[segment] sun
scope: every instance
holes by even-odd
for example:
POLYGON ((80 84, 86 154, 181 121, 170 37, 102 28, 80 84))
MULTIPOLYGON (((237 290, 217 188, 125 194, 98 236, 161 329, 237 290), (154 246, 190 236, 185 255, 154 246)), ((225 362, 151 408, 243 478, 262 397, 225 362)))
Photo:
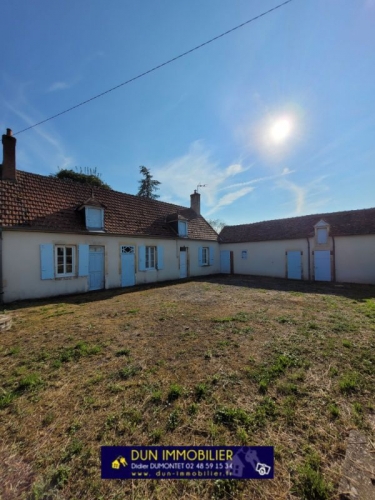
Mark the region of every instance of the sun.
POLYGON ((283 143, 290 135, 293 127, 291 119, 287 118, 280 118, 273 123, 269 131, 271 139, 276 143, 283 143))

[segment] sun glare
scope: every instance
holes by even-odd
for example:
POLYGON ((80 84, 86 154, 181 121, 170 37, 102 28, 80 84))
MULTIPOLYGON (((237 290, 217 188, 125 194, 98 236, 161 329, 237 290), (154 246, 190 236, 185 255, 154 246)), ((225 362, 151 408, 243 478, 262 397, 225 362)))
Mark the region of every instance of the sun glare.
POLYGON ((282 118, 274 122, 270 129, 270 135, 272 140, 276 143, 281 143, 285 141, 289 136, 292 130, 292 123, 290 119, 286 118, 282 118))

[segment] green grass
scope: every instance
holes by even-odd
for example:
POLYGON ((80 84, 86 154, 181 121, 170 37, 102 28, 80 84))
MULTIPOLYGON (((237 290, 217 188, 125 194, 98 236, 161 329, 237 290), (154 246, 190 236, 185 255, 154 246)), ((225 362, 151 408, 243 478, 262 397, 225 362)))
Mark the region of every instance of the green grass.
POLYGON ((338 485, 349 429, 358 428, 373 442, 375 355, 374 288, 349 285, 337 289, 331 285, 226 276, 138 289, 113 291, 48 301, 13 304, 8 313, 14 316, 12 331, 2 333, 0 356, 0 433, 2 459, 0 497, 3 485, 14 488, 14 497, 34 500, 66 498, 119 500, 123 498, 164 500, 176 498, 236 500, 282 498, 333 500, 338 497, 338 485), (100 478, 100 445, 150 445, 272 445, 275 449, 275 481, 163 481, 103 482, 100 478), (21 476, 27 487, 27 496, 19 487, 21 476), (71 313, 47 318, 55 312, 71 313))

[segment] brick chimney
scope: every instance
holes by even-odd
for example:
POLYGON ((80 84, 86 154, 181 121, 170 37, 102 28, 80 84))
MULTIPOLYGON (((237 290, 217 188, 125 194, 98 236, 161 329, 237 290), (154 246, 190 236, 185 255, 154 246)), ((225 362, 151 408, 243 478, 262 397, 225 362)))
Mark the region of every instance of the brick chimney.
POLYGON ((16 162, 15 157, 16 151, 16 139, 12 135, 12 130, 8 128, 7 133, 2 136, 3 152, 3 162, 1 166, 0 176, 2 180, 16 181, 16 162))
POLYGON ((194 189, 194 193, 190 195, 191 199, 191 209, 193 209, 199 216, 200 214, 200 193, 199 193, 195 190, 194 189))

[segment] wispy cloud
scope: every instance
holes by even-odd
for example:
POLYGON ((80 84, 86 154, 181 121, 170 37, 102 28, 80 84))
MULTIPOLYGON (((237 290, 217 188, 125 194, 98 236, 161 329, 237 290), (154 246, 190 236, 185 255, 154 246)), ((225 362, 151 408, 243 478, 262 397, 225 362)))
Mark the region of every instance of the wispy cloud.
MULTIPOLYGON (((24 170, 30 169, 35 172, 44 173, 49 173, 57 167, 66 168, 70 167, 74 165, 74 160, 72 156, 67 154, 65 146, 57 133, 49 132, 42 125, 34 128, 31 132, 22 134, 22 140, 17 150, 17 168, 24 170)), ((3 106, 9 110, 12 123, 16 121, 14 116, 18 117, 21 121, 20 128, 32 125, 43 118, 38 111, 34 109, 27 97, 27 93, 24 85, 20 85, 19 89, 15 89, 14 95, 13 99, 9 98, 3 100, 3 106)), ((49 130, 54 130, 50 125, 49 130)))
POLYGON ((232 192, 227 194, 220 198, 220 199, 216 205, 216 206, 210 210, 205 214, 208 216, 225 206, 231 205, 234 202, 240 198, 246 195, 254 190, 254 187, 246 187, 248 188, 243 188, 237 191, 232 192))
POLYGON ((58 81, 54 83, 47 89, 48 92, 52 92, 56 91, 65 90, 71 87, 73 85, 71 84, 66 83, 68 82, 58 81))
POLYGON ((245 173, 253 168, 254 164, 245 165, 235 162, 227 166, 220 166, 218 162, 214 160, 211 153, 205 146, 204 141, 196 141, 191 144, 188 152, 162 166, 153 169, 154 175, 163 185, 164 192, 170 194, 162 198, 167 201, 186 205, 187 193, 191 193, 200 184, 206 184, 204 188, 200 188, 204 198, 204 204, 209 208, 205 215, 210 215, 225 206, 231 205, 240 198, 245 196, 252 192, 255 188, 252 184, 285 176, 292 172, 286 167, 280 174, 276 175, 228 183, 232 179, 250 175, 245 173), (222 195, 222 191, 231 191, 222 195))
POLYGON ((281 179, 276 183, 276 187, 289 191, 292 196, 286 203, 292 206, 291 215, 302 215, 312 213, 328 203, 331 199, 326 195, 330 188, 326 182, 328 175, 324 175, 312 180, 305 185, 301 185, 286 179, 281 179))

